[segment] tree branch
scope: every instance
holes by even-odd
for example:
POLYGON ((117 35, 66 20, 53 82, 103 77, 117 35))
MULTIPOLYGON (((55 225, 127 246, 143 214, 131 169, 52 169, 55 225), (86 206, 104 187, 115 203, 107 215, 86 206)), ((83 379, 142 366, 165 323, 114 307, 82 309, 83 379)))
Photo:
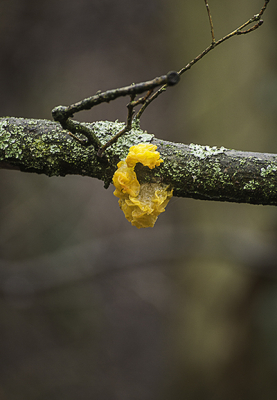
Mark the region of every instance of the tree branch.
MULTIPOLYGON (((265 11, 267 7, 270 0, 265 0, 264 4, 259 13, 255 15, 240 26, 236 29, 231 32, 220 39, 216 41, 215 36, 211 13, 208 3, 208 0, 204 0, 208 14, 211 31, 212 40, 211 44, 192 60, 184 67, 179 70, 178 74, 180 76, 187 71, 195 64, 205 56, 213 49, 227 40, 237 35, 247 34, 254 31, 258 28, 263 24, 263 20, 261 18, 265 11), (243 29, 254 22, 258 22, 253 26, 246 30, 243 29)), ((144 103, 139 111, 136 116, 137 119, 140 119, 142 114, 149 105, 161 94, 166 91, 167 85, 165 84, 160 88, 149 98, 144 103)))
MULTIPOLYGON (((106 187, 110 183, 118 162, 126 156, 131 146, 143 142, 150 142, 156 145, 164 161, 161 166, 152 170, 139 164, 136 168, 137 175, 140 182, 163 182, 171 185, 174 189, 175 196, 199 199, 270 205, 277 205, 277 155, 230 150, 226 149, 192 144, 187 145, 160 140, 142 130, 134 124, 129 134, 121 137, 106 150, 109 161, 98 158, 93 146, 85 147, 68 134, 59 123, 46 120, 38 120, 18 118, 0 118, 0 167, 16 169, 26 172, 33 172, 45 174, 49 176, 64 176, 68 174, 75 174, 97 178, 105 182, 106 187)), ((101 143, 105 143, 117 132, 124 127, 124 123, 103 121, 99 121, 91 124, 84 124, 93 131, 101 143)))

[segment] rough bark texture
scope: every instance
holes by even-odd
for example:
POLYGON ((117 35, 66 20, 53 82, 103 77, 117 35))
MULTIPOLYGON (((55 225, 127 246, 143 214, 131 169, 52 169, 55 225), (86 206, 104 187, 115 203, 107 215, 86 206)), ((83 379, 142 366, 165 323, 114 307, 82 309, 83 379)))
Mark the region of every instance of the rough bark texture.
MULTIPOLYGON (((46 120, 38 120, 6 117, 0 119, 0 167, 16 169, 26 172, 42 173, 51 176, 64 176, 68 174, 75 174, 97 178, 104 181, 106 185, 111 182, 118 161, 126 157, 129 148, 133 145, 142 142, 150 142, 156 145, 164 162, 160 167, 151 170, 141 165, 136 166, 136 170, 139 181, 144 182, 162 182, 170 184, 174 189, 174 196, 189 197, 198 199, 250 203, 254 204, 277 205, 277 155, 239 151, 193 144, 187 145, 160 140, 136 127, 128 134, 120 138, 117 143, 108 148, 106 152, 108 159, 100 159, 96 156, 96 152, 92 146, 86 147, 82 145, 62 128, 59 123, 46 120)), ((122 128, 125 124, 117 122, 99 121, 94 123, 85 125, 92 129, 103 144, 122 128)))

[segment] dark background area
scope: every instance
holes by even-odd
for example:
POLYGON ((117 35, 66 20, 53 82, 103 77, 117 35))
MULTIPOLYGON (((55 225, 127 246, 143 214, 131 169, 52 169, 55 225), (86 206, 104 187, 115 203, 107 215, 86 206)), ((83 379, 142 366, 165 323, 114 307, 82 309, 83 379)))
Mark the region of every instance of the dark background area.
MULTIPOLYGON (((152 229, 139 230, 130 225, 119 208, 112 187, 105 191, 102 182, 80 176, 52 177, 0 170, 0 400, 87 399, 108 400, 213 399, 275 399, 277 394, 277 251, 276 247, 277 213, 275 207, 209 202, 173 198, 152 229)), ((50 119, 53 106, 70 104, 96 92, 150 79, 185 65, 211 43, 210 30, 204 1, 172 0, 113 1, 109 0, 70 0, 64 1, 2 0, 0 6, 0 115, 50 119)), ((277 153, 276 118, 277 104, 276 3, 272 0, 264 17, 266 23, 252 34, 234 38, 217 48, 185 74, 178 85, 159 97, 142 116, 142 128, 166 140, 222 146, 243 150, 277 153)), ((258 12, 263 4, 260 0, 210 1, 217 40, 258 12)), ((122 98, 78 115, 77 119, 88 122, 103 119, 125 121, 127 98, 122 98)))

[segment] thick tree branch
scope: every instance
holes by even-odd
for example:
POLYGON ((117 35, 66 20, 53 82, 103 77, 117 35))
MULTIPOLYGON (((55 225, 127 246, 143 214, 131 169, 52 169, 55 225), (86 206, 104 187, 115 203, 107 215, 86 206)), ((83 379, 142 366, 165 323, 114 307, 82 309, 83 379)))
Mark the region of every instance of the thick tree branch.
MULTIPOLYGON (((69 135, 67 131, 63 130, 60 124, 52 121, 17 118, 0 118, 0 167, 16 169, 27 172, 33 172, 45 174, 49 176, 64 176, 68 174, 75 174, 97 178, 104 181, 106 186, 110 183, 119 160, 125 158, 130 147, 141 142, 150 142, 157 145, 164 163, 152 170, 141 165, 136 166, 137 175, 140 182, 162 182, 170 184, 174 189, 174 196, 187 197, 199 199, 248 203, 270 205, 277 205, 277 155, 269 154, 245 152, 213 147, 196 145, 187 145, 162 141, 134 126, 128 134, 119 138, 117 142, 107 149, 108 160, 99 159, 93 146, 85 147, 69 135)), ((123 123, 103 121, 99 121, 88 125, 103 144, 124 126, 123 123)))

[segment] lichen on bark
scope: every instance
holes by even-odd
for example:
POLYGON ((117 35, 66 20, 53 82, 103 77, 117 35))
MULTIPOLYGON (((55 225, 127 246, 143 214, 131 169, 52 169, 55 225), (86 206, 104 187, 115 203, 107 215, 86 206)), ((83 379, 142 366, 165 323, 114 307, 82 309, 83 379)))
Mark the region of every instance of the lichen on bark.
MULTIPOLYGON (((149 183, 165 183, 174 189, 173 195, 198 199, 277 205, 277 155, 236 151, 227 149, 193 144, 188 145, 160 140, 142 130, 136 123, 130 132, 123 136, 115 143, 106 150, 106 158, 98 158, 94 146, 84 146, 75 139, 57 123, 52 121, 5 117, 0 119, 0 167, 4 168, 13 167, 25 172, 41 173, 51 176, 64 176, 68 174, 74 174, 93 177, 104 181, 106 186, 110 183, 119 161, 125 158, 131 146, 144 142, 155 144, 164 162, 152 171, 138 163, 135 168, 139 181, 149 183)), ((99 139, 104 144, 125 125, 117 121, 99 121, 86 125, 92 129, 99 139)))

